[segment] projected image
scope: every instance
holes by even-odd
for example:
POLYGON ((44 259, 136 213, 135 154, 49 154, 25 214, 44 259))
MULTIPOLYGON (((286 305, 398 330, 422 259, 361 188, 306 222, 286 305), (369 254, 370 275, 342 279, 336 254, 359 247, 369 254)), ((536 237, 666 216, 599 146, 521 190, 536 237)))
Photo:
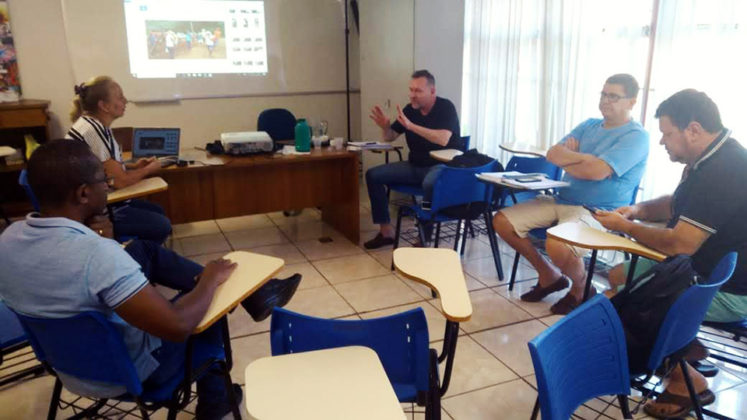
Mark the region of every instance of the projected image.
POLYGON ((149 59, 170 59, 174 60, 189 59, 223 59, 227 58, 224 21, 180 21, 146 20, 145 24, 148 56, 149 59))

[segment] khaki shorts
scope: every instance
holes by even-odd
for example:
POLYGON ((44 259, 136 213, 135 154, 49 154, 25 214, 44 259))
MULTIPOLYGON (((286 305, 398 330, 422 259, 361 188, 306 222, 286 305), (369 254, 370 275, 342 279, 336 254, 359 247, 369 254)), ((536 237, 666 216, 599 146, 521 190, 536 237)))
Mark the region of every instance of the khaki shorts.
MULTIPOLYGON (((512 226, 519 237, 526 238, 530 230, 537 228, 547 228, 561 223, 572 222, 579 222, 594 228, 607 231, 584 207, 571 205, 557 204, 552 196, 541 195, 530 201, 525 202, 500 210, 512 226)), ((589 249, 567 245, 577 257, 582 257, 589 253, 589 249)))

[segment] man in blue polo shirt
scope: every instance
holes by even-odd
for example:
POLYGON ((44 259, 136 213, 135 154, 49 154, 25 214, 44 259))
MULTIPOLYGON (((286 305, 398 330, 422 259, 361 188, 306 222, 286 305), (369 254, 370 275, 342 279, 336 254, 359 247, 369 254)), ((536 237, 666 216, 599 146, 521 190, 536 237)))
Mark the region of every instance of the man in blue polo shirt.
MULTIPOLYGON (((691 255, 693 270, 706 279, 723 256, 732 251, 739 253, 736 269, 730 280, 720 288, 706 314, 705 320, 720 322, 735 322, 747 318, 747 226, 744 220, 747 210, 747 194, 742 193, 747 182, 747 150, 730 136, 730 131, 723 126, 717 106, 705 93, 689 89, 678 92, 660 104, 656 112, 662 137, 660 143, 664 145, 671 160, 685 164, 682 180, 673 194, 633 205, 622 207, 610 212, 598 212, 594 215, 606 228, 625 233, 642 243, 668 255, 683 254, 691 255), (668 221, 666 227, 658 228, 633 222, 633 219, 648 221, 668 221)), ((686 416, 692 407, 682 372, 678 367, 673 371, 666 389, 656 401, 645 406, 646 414, 660 418, 677 418, 686 416)), ((709 390, 706 380, 699 372, 689 367, 688 371, 703 406, 715 401, 715 395, 709 390)), ((611 269, 609 279, 613 288, 623 286, 629 265, 625 263, 611 269)), ((657 263, 642 258, 636 266, 636 277, 657 263)))
MULTIPOLYGON (((28 163, 29 181, 40 202, 42 212, 30 214, 24 221, 13 223, 0 236, 0 298, 14 311, 30 316, 44 318, 65 318, 87 311, 99 311, 120 331, 138 376, 146 386, 158 387, 184 368, 185 342, 205 314, 218 286, 226 280, 236 265, 225 259, 214 260, 205 267, 183 258, 153 242, 135 242, 126 249, 112 239, 112 228, 107 217, 101 215, 106 206, 108 187, 103 166, 84 143, 56 140, 37 148, 28 163), (158 293, 148 280, 182 290, 184 295, 171 303, 158 293)), ((196 412, 198 420, 220 418, 232 409, 223 378, 211 371, 197 381, 198 402, 196 412)), ((295 291, 301 276, 289 280, 276 280, 266 284, 242 303, 257 321, 267 317, 273 306, 284 306, 295 291)), ((59 372, 59 377, 70 391, 80 395, 101 398, 117 397, 127 391, 116 385, 84 380, 59 372)), ((217 346, 222 344, 220 324, 216 325, 195 336, 195 341, 217 346)), ((232 391, 240 397, 240 390, 236 384, 232 391)))
POLYGON ((604 209, 612 209, 629 204, 643 174, 648 153, 649 141, 648 133, 630 116, 639 88, 635 78, 626 74, 616 74, 606 80, 601 93, 599 107, 604 119, 590 119, 582 123, 547 152, 547 160, 563 169, 565 173, 563 179, 571 183, 569 187, 561 188, 557 196, 539 196, 535 199, 502 210, 495 215, 493 223, 496 232, 510 245, 529 261, 539 274, 538 283, 520 298, 525 301, 536 302, 555 292, 565 289, 571 280, 572 286, 568 294, 550 308, 554 314, 567 314, 581 302, 586 275, 582 258, 588 250, 566 245, 548 238, 545 248, 552 262, 548 262, 534 247, 527 236, 531 229, 549 227, 559 223, 580 222, 596 228, 602 227, 582 205, 604 209))

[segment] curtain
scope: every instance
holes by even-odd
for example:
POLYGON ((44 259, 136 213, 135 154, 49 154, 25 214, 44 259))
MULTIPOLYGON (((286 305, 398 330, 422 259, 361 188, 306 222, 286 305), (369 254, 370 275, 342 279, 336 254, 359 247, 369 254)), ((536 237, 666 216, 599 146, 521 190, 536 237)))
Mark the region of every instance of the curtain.
POLYGON ((552 145, 575 126, 590 117, 599 117, 598 98, 605 79, 614 73, 631 73, 642 83, 645 72, 648 43, 648 28, 653 0, 632 0, 625 2, 609 0, 467 0, 465 7, 465 35, 462 101, 462 132, 470 135, 478 149, 505 162, 507 156, 500 151, 498 144, 516 142, 545 147, 552 145))

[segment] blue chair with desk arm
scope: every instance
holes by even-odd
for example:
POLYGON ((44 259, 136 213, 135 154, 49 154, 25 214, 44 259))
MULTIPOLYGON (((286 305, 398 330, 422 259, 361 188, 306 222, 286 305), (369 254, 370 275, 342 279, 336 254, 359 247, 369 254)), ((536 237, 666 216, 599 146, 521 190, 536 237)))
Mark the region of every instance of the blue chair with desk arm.
POLYGON ((658 371, 664 370, 666 377, 672 367, 678 365, 682 368, 685 380, 697 418, 702 420, 704 411, 710 416, 718 416, 702 408, 687 370, 684 356, 689 345, 695 340, 709 306, 720 287, 730 279, 736 266, 737 253, 733 252, 724 256, 713 270, 705 282, 692 285, 679 296, 668 310, 659 330, 656 340, 648 358, 645 372, 639 377, 633 380, 634 387, 652 395, 657 392, 645 386, 658 371))
MULTIPOLYGON (((0 387, 19 379, 29 376, 43 374, 44 370, 43 366, 37 363, 29 367, 17 369, 17 367, 36 360, 29 346, 30 344, 26 335, 22 327, 15 314, 0 300, 0 368, 5 363, 12 364, 7 368, 8 374, 3 373, 0 377, 0 387), (27 352, 23 354, 17 352, 27 347, 27 352)), ((6 366, 2 369, 6 372, 6 366)))
POLYGON ((595 397, 603 395, 617 395, 624 418, 631 418, 627 397, 630 393, 630 384, 625 337, 620 319, 608 299, 601 295, 597 295, 554 324, 528 343, 537 381, 538 396, 532 414, 534 420, 541 409, 542 419, 552 420, 569 419, 580 404, 595 397))
POLYGON ((29 184, 28 180, 27 169, 22 169, 19 175, 19 181, 18 179, 19 184, 24 190, 28 197, 31 202, 33 208, 36 212, 40 211, 40 207, 38 201, 29 184))
MULTIPOLYGON (((412 202, 415 203, 416 201, 416 197, 422 197, 424 193, 422 185, 397 184, 390 184, 389 187, 388 194, 390 194, 392 190, 409 196, 412 198, 412 202)), ((465 152, 468 150, 470 142, 470 136, 461 136, 460 139, 460 146, 459 150, 465 152)), ((401 153, 400 155, 400 161, 402 160, 401 153)), ((400 153, 399 151, 396 152, 400 153)))
POLYGON ((377 353, 397 397, 400 402, 413 402, 426 408, 425 419, 441 419, 440 399, 447 389, 453 361, 453 353, 447 364, 443 384, 439 386, 438 356, 435 349, 430 349, 426 319, 421 307, 390 316, 366 320, 336 320, 316 318, 276 307, 273 312, 270 331, 272 356, 301 352, 356 345, 368 347, 377 353))
MULTIPOLYGON (((499 278, 503 279, 503 273, 497 239, 492 229, 490 210, 490 205, 493 201, 493 185, 479 181, 475 175, 485 172, 495 172, 499 170, 501 164, 494 160, 489 163, 479 167, 465 168, 446 167, 442 169, 433 187, 432 201, 430 209, 424 209, 421 205, 415 204, 399 207, 395 233, 394 249, 398 248, 401 231, 402 217, 406 215, 414 215, 420 226, 424 223, 436 223, 436 231, 434 247, 438 247, 440 234, 440 226, 442 222, 457 221, 456 232, 454 242, 454 251, 458 248, 462 222, 473 220, 483 217, 487 228, 491 249, 499 278)), ((418 229, 421 243, 427 243, 422 229, 418 229)), ((464 238, 466 238, 466 226, 464 238)))
MULTIPOLYGON (((184 372, 173 377, 164 385, 156 389, 145 388, 139 378, 119 332, 100 312, 84 312, 71 317, 52 319, 31 317, 16 313, 28 336, 37 358, 43 363, 49 373, 57 377, 49 407, 48 419, 55 419, 58 407, 64 409, 71 407, 76 413, 75 418, 96 417, 99 410, 106 407, 107 412, 117 407, 107 404, 108 399, 98 399, 86 408, 77 405, 80 398, 65 403, 61 402, 61 392, 64 385, 57 373, 58 372, 88 381, 96 381, 125 387, 128 392, 113 399, 137 403, 136 407, 128 410, 125 414, 138 410, 142 418, 149 418, 149 412, 164 407, 168 408, 168 419, 175 419, 177 412, 187 406, 192 399, 191 384, 215 364, 224 376, 230 399, 234 396, 231 381, 229 363, 223 346, 210 346, 198 341, 188 343, 185 358, 193 363, 186 363, 184 372)), ((233 403, 233 418, 240 419, 239 407, 233 403)))

